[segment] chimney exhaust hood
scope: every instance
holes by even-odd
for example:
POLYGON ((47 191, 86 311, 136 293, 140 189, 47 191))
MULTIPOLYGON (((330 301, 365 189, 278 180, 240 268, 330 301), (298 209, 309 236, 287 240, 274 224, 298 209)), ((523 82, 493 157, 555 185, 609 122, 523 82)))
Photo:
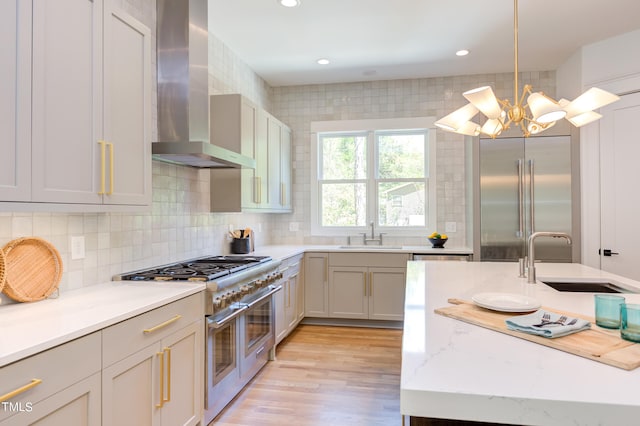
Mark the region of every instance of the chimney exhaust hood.
POLYGON ((236 152, 210 144, 209 127, 208 58, 208 11, 207 0, 157 0, 157 45, 158 141, 152 144, 152 155, 155 160, 201 168, 255 168, 255 160, 236 152))

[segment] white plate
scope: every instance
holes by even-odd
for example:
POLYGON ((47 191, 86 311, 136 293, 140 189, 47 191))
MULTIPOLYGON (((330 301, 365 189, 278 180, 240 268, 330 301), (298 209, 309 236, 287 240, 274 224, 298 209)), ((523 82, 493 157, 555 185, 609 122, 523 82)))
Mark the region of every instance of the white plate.
POLYGON ((518 294, 506 293, 479 293, 472 297, 473 302, 479 306, 493 310, 507 312, 528 312, 533 311, 541 307, 540 302, 532 298, 518 294))

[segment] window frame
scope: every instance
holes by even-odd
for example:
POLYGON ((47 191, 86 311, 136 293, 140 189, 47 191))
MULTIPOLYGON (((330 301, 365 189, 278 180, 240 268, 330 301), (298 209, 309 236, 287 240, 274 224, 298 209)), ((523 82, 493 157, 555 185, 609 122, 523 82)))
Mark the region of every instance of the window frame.
MULTIPOLYGON (((426 235, 436 228, 437 209, 436 198, 436 140, 435 117, 418 117, 413 118, 355 120, 327 121, 312 122, 310 136, 311 157, 310 166, 311 171, 310 182, 311 236, 344 236, 355 235, 372 232, 369 223, 373 220, 376 235, 381 232, 389 236, 407 236, 426 235), (427 192, 427 213, 425 226, 390 227, 378 225, 378 183, 386 181, 402 181, 404 178, 392 179, 378 179, 378 151, 375 133, 383 134, 392 132, 426 131, 427 150, 425 154, 425 188, 427 192), (319 176, 321 163, 319 134, 367 134, 367 176, 365 180, 367 184, 367 193, 366 226, 330 227, 321 225, 321 183, 319 176)), ((409 182, 417 179, 407 178, 409 182)))

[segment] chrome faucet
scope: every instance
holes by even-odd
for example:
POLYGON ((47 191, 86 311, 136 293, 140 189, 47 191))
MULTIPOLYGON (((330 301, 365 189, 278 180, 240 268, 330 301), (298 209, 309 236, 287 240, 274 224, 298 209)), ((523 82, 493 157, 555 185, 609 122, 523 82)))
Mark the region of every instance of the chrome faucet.
POLYGON ((366 246, 368 242, 376 242, 380 245, 384 244, 383 243, 383 233, 379 233, 379 238, 376 238, 374 232, 374 221, 370 221, 371 233, 371 238, 367 238, 367 233, 363 233, 363 242, 366 246))
POLYGON ((570 235, 566 233, 562 232, 555 232, 541 231, 532 233, 528 238, 528 260, 527 283, 536 283, 536 273, 534 263, 535 259, 535 255, 534 242, 537 237, 543 237, 564 238, 567 240, 567 244, 572 245, 572 240, 570 235))

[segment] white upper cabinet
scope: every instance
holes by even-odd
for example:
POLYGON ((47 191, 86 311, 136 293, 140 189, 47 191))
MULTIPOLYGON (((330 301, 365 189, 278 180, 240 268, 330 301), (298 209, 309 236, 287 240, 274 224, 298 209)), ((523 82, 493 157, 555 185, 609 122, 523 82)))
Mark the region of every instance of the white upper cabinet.
POLYGON ((104 68, 104 140, 109 143, 108 148, 113 147, 113 155, 108 158, 113 162, 112 177, 107 184, 112 193, 107 193, 104 198, 107 204, 149 205, 151 201, 151 91, 152 84, 151 67, 151 34, 148 28, 130 16, 112 8, 108 8, 105 13, 104 68))
MULTIPOLYGON (((17 120, 15 140, 32 149, 15 162, 17 170, 0 175, 1 184, 11 183, 11 176, 25 177, 28 196, 13 196, 2 188, 0 201, 26 201, 74 205, 81 211, 83 205, 94 205, 92 211, 109 209, 95 205, 112 205, 148 206, 151 202, 151 34, 149 29, 128 15, 113 8, 112 0, 33 0, 32 19, 18 17, 18 32, 21 24, 28 27, 33 46, 18 46, 18 61, 21 54, 33 57, 31 79, 26 85, 14 77, 16 98, 14 111, 20 117, 22 113, 21 103, 29 103, 31 108, 26 110, 30 127, 17 120)), ((2 53, 3 63, 8 55, 2 53)), ((17 67, 29 65, 17 63, 17 67)))
POLYGON ((31 198, 30 187, 31 163, 30 129, 31 87, 31 2, 23 0, 3 0, 0 4, 0 80, 0 153, 0 200, 9 199, 19 201, 27 201, 31 198))
POLYGON ((256 169, 211 169, 211 212, 234 212, 245 211, 278 213, 291 211, 291 133, 289 128, 270 114, 238 94, 210 96, 211 128, 211 143, 253 158, 256 162, 256 169))

